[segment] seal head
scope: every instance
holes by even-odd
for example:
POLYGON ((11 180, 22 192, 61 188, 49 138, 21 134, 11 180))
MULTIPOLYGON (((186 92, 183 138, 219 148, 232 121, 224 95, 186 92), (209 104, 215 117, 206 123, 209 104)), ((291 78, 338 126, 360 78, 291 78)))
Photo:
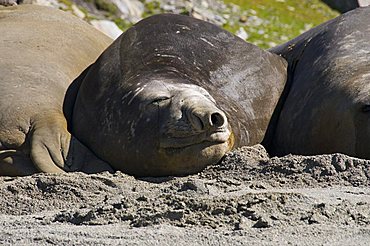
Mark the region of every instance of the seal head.
POLYGON ((182 81, 177 77, 167 75, 152 75, 135 77, 132 81, 126 81, 129 88, 122 90, 116 90, 112 97, 121 99, 119 103, 108 98, 102 101, 101 123, 97 131, 105 136, 99 139, 106 148, 99 149, 99 154, 115 168, 130 174, 141 176, 184 175, 200 171, 206 166, 220 160, 233 146, 233 138, 228 120, 224 112, 218 108, 215 101, 207 91, 199 86, 182 81))
POLYGON ((80 83, 72 118, 72 132, 97 155, 116 169, 138 176, 154 176, 183 175, 198 172, 208 165, 217 163, 227 151, 234 147, 255 144, 261 142, 285 82, 286 74, 286 65, 283 59, 274 54, 262 50, 255 46, 212 24, 186 16, 165 14, 150 17, 138 23, 123 34, 110 46, 76 83, 80 83))

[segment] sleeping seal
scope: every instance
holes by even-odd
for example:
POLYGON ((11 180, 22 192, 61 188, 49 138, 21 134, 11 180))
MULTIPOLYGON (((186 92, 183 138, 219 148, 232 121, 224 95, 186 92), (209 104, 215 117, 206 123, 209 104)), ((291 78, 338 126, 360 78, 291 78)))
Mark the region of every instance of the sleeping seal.
POLYGON ((270 151, 273 154, 282 155, 290 153, 307 155, 340 152, 345 154, 362 158, 370 159, 370 150, 368 146, 370 138, 370 7, 354 10, 325 23, 278 47, 271 50, 283 56, 289 62, 288 75, 288 83, 291 87, 280 115, 270 151))
POLYGON ((184 175, 200 171, 207 165, 218 162, 228 150, 235 147, 260 143, 264 136, 273 112, 286 82, 286 61, 280 57, 250 44, 222 29, 212 24, 186 16, 163 14, 150 17, 141 21, 120 36, 74 83, 79 89, 71 119, 72 133, 99 157, 112 165, 114 169, 138 176, 184 175))
POLYGON ((31 5, 21 5, 12 7, 0 7, 0 86, 0 175, 26 175, 38 172, 59 172, 80 170, 90 172, 111 169, 108 165, 100 160, 67 131, 67 123, 62 111, 65 92, 72 81, 111 43, 110 39, 79 19, 61 11, 46 7, 31 5))

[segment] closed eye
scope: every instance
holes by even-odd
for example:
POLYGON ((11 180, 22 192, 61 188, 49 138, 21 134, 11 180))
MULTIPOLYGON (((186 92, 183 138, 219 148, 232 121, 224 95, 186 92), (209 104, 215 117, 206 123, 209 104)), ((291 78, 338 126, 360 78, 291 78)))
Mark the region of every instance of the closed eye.
POLYGON ((363 105, 361 109, 362 112, 366 113, 370 112, 370 105, 363 105))
POLYGON ((150 104, 156 105, 160 105, 171 99, 171 97, 163 96, 165 97, 160 97, 155 99, 150 102, 150 104))

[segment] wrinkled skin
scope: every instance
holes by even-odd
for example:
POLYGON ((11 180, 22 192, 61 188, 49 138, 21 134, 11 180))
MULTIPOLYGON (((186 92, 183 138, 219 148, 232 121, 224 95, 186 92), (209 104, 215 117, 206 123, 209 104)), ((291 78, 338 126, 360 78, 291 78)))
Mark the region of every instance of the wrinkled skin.
POLYGON ((359 8, 336 18, 315 28, 287 43, 271 50, 276 53, 282 55, 289 62, 288 75, 288 82, 290 89, 280 115, 270 151, 272 154, 283 155, 290 153, 307 155, 339 152, 353 156, 370 159, 370 148, 368 147, 370 139, 370 24, 370 8, 359 8))
MULTIPOLYGON (((123 115, 119 110, 112 110, 113 115, 103 111, 107 117, 103 121, 99 132, 107 134, 98 141, 99 146, 112 146, 111 148, 102 148, 104 156, 112 156, 108 163, 130 163, 123 171, 137 175, 139 166, 141 176, 160 176, 164 174, 182 175, 199 171, 207 165, 217 162, 233 145, 233 140, 226 116, 215 104, 214 100, 207 91, 197 86, 189 84, 172 85, 162 77, 157 80, 150 75, 150 82, 132 91, 135 96, 124 94, 120 103, 128 105, 123 115), (108 134, 113 131, 117 133, 117 129, 121 130, 111 139, 108 134)), ((109 100, 104 107, 117 106, 114 101, 109 100)))
POLYGON ((263 139, 270 120, 285 84, 286 76, 286 64, 283 59, 248 43, 212 24, 189 17, 169 14, 149 17, 128 30, 121 36, 74 82, 74 86, 79 88, 71 121, 73 134, 94 152, 97 156, 111 164, 116 169, 138 176, 150 176, 183 175, 198 172, 208 165, 218 162, 228 150, 235 147, 260 143, 263 139))
POLYGON ((11 7, 0 7, 0 83, 1 87, 0 94, 0 175, 27 175, 39 172, 49 172, 58 173, 68 171, 78 171, 95 172, 101 170, 112 170, 109 165, 102 161, 68 132, 66 119, 62 111, 65 93, 71 82, 78 76, 80 72, 96 59, 103 50, 112 41, 85 23, 72 16, 61 11, 45 7, 30 5, 22 5, 11 7))

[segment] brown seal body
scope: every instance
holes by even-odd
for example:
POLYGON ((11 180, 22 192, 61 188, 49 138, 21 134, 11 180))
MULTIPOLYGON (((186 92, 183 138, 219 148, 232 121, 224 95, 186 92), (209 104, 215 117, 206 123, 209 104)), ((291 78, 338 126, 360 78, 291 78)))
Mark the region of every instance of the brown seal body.
POLYGON ((286 74, 286 62, 281 58, 248 43, 212 24, 185 16, 164 14, 150 17, 140 22, 120 36, 75 83, 80 86, 74 109, 72 123, 74 135, 102 159, 111 164, 115 169, 139 176, 183 175, 200 171, 207 165, 218 162, 225 153, 233 147, 260 143, 263 139, 271 117, 285 84, 286 74))
POLYGON ((11 7, 0 7, 0 87, 0 175, 24 175, 36 172, 58 172, 78 170, 84 170, 83 164, 88 160, 104 169, 106 164, 99 160, 85 147, 67 131, 67 123, 62 110, 65 93, 70 84, 87 66, 93 62, 103 50, 110 44, 111 40, 82 21, 64 12, 46 7, 30 5, 22 5, 11 7))
POLYGON ((309 31, 279 47, 272 49, 272 51, 283 56, 289 62, 288 75, 288 82, 290 89, 280 115, 270 151, 274 154, 281 155, 290 153, 299 154, 318 154, 338 152, 353 156, 370 159, 370 149, 368 145, 370 137, 370 7, 357 9, 342 15, 309 31))

